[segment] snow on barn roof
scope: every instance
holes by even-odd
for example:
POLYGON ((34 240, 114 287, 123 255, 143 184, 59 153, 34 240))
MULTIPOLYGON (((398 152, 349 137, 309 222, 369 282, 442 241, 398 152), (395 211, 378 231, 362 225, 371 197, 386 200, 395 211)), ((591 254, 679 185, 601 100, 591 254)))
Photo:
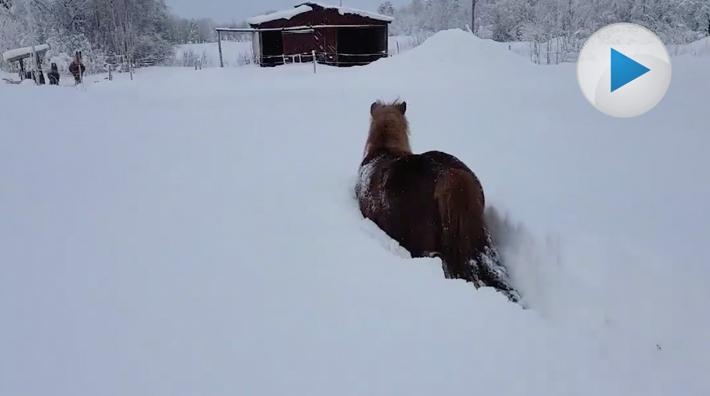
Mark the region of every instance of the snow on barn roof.
POLYGON ((324 9, 335 9, 342 15, 355 15, 385 22, 391 22, 394 18, 388 16, 362 10, 346 7, 335 6, 314 2, 308 2, 294 6, 294 8, 253 17, 247 20, 247 24, 256 25, 281 19, 290 19, 296 16, 313 10, 313 6, 320 7, 324 9))
MULTIPOLYGON (((29 46, 30 47, 26 47, 9 50, 3 53, 3 58, 5 62, 11 62, 30 57, 32 55, 33 47, 29 46)), ((47 44, 43 44, 34 46, 34 51, 41 54, 49 50, 50 46, 47 44)))
POLYGON ((295 16, 308 12, 313 10, 312 7, 305 5, 300 5, 291 9, 280 11, 275 12, 263 15, 256 16, 248 19, 247 23, 254 25, 272 21, 280 19, 290 19, 295 16))

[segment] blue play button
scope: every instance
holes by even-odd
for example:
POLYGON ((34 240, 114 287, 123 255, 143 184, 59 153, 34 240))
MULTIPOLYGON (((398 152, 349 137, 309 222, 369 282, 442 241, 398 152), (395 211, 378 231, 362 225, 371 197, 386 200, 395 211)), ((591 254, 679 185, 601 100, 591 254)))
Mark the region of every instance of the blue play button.
POLYGON ((649 72, 651 70, 611 47, 611 93, 649 72))
POLYGON ((672 68, 670 57, 665 46, 655 33, 642 26, 626 23, 616 23, 602 28, 589 37, 580 52, 577 64, 577 77, 580 88, 584 96, 595 108, 603 113, 614 117, 625 118, 640 116, 655 107, 663 98, 671 84, 672 68))

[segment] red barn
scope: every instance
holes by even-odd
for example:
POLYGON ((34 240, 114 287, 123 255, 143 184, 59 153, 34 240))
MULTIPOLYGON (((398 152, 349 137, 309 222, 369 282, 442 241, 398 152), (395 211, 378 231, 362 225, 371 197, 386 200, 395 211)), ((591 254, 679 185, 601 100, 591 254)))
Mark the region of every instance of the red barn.
POLYGON ((250 18, 248 21, 254 33, 254 56, 261 66, 272 66, 296 62, 312 62, 313 51, 319 63, 340 66, 364 65, 388 56, 388 28, 393 18, 384 15, 343 7, 328 6, 312 2, 307 2, 290 9, 250 18))

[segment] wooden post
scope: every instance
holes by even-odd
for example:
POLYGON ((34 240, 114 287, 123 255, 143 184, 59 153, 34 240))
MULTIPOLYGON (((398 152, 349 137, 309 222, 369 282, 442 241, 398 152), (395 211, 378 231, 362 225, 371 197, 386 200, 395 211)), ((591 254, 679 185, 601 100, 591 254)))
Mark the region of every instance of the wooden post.
POLYGON ((221 31, 219 30, 217 30, 218 38, 218 46, 220 63, 220 67, 222 68, 224 67, 223 58, 222 48, 221 41, 221 31))
POLYGON ((471 26, 471 30, 474 35, 476 34, 476 10, 477 0, 472 0, 472 13, 471 26))
POLYGON ((32 76, 35 83, 35 84, 39 85, 39 78, 37 74, 37 56, 35 51, 35 47, 33 44, 31 48, 32 52, 32 76))
POLYGON ((25 78, 25 72, 24 59, 19 59, 20 76, 20 80, 23 81, 25 78))
POLYGON ((312 50, 313 66, 314 74, 318 73, 317 72, 317 68, 316 63, 317 65, 316 58, 316 54, 315 50, 312 50))

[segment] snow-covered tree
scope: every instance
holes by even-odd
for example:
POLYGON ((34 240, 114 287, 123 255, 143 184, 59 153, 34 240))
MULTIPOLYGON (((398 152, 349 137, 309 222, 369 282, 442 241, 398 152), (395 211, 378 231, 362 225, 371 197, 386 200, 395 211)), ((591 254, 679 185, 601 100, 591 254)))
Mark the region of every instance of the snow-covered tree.
POLYGON ((395 9, 391 1, 386 1, 381 4, 380 5, 377 10, 380 14, 389 16, 393 16, 395 12, 395 9))
POLYGON ((572 59, 586 38, 602 26, 617 22, 631 22, 643 25, 657 33, 668 45, 685 43, 710 35, 710 0, 471 0, 412 0, 407 4, 395 8, 392 31, 397 34, 415 35, 449 28, 470 26, 477 36, 502 41, 529 41, 540 53, 540 62, 557 62, 572 59))
MULTIPOLYGON (((175 33, 175 24, 182 23, 182 19, 171 16, 164 0, 0 0, 0 50, 47 42, 53 46, 49 56, 70 56, 79 49, 83 53, 89 69, 101 69, 105 58, 120 59, 130 59, 136 63, 153 64, 171 57, 173 44, 184 37, 175 33)), ((197 41, 204 41, 212 37, 214 25, 206 20, 190 21, 192 37, 197 41)))

